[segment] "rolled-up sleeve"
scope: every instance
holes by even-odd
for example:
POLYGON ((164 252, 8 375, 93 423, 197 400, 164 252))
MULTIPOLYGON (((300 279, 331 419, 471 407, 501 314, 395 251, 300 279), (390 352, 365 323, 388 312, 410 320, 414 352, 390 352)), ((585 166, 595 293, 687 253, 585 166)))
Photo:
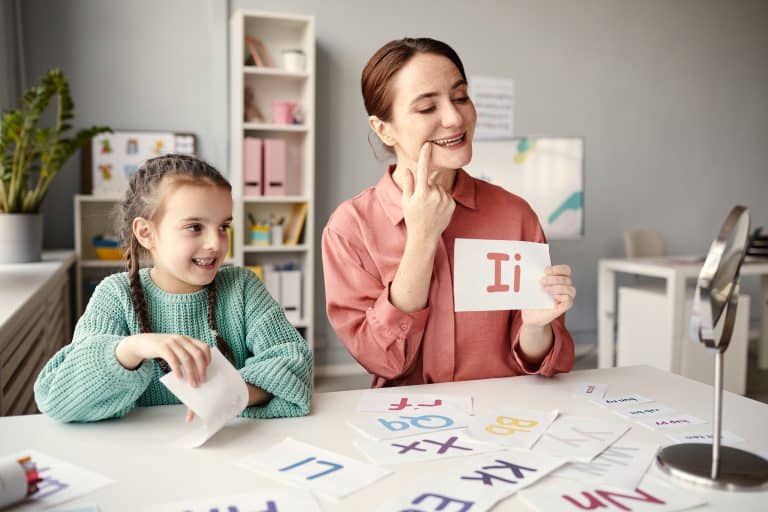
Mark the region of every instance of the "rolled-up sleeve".
MULTIPOLYGON (((527 361, 520 346, 520 332, 522 325, 522 316, 520 311, 515 311, 512 318, 510 337, 512 354, 522 374, 537 374, 549 377, 559 373, 569 372, 573 368, 574 358, 574 344, 573 339, 565 325, 565 314, 559 316, 550 323, 553 335, 553 343, 548 353, 540 363, 534 364, 527 361)), ((547 243, 546 237, 535 213, 530 208, 525 217, 523 231, 526 235, 523 239, 538 243, 547 243)))
POLYGON ((396 308, 389 300, 389 282, 384 282, 374 269, 366 269, 360 251, 366 250, 356 246, 333 229, 326 227, 322 239, 322 250, 327 312, 329 320, 337 335, 353 357, 370 373, 388 379, 395 379, 407 373, 417 359, 425 327, 429 314, 429 306, 417 312, 407 313, 396 308))

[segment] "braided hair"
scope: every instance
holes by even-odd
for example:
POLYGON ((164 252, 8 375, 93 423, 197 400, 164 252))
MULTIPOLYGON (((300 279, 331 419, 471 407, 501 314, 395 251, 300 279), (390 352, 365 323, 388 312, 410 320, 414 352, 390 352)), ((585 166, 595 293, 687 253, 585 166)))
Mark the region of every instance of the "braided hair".
MULTIPOLYGON (((145 333, 151 332, 146 300, 139 274, 142 262, 149 257, 148 251, 140 244, 133 231, 133 220, 139 216, 150 220, 157 212, 160 198, 158 192, 163 181, 203 183, 221 187, 231 191, 231 185, 215 168, 202 160, 188 155, 169 154, 146 160, 130 178, 128 189, 120 208, 119 233, 125 248, 124 256, 129 277, 133 307, 138 320, 140 332, 145 333)), ((234 357, 230 346, 219 334, 215 321, 216 295, 216 278, 207 286, 208 296, 208 324, 215 339, 217 347, 228 360, 234 364, 234 357)), ((167 373, 171 369, 163 359, 157 359, 161 369, 167 373)))

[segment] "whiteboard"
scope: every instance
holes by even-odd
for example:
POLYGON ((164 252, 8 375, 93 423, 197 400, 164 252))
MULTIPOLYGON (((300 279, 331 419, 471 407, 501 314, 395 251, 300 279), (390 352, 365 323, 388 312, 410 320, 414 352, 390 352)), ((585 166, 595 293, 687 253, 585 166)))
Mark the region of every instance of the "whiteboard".
POLYGON ((517 137, 509 140, 474 141, 472 162, 464 168, 470 175, 497 185, 526 200, 537 214, 548 239, 573 239, 582 237, 584 233, 584 142, 582 138, 572 137, 517 137))

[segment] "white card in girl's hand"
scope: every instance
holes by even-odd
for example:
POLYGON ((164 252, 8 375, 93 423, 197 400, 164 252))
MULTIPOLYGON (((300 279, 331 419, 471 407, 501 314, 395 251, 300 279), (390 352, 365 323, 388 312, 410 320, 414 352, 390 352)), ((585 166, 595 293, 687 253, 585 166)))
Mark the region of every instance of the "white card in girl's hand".
POLYGON ((387 413, 380 413, 372 415, 360 416, 347 422, 364 435, 376 440, 394 439, 423 433, 464 428, 469 425, 471 418, 465 413, 451 407, 444 407, 440 411, 417 413, 409 413, 405 412, 401 414, 387 413))
POLYGON ((363 412, 392 412, 435 411, 448 407, 453 407, 471 415, 473 411, 473 400, 471 395, 452 395, 413 393, 403 391, 397 392, 389 390, 367 390, 362 393, 356 410, 363 412))
POLYGON ((454 308, 455 312, 531 309, 554 309, 554 300, 550 294, 546 292, 539 281, 545 274, 545 268, 550 265, 549 245, 540 243, 503 240, 471 239, 456 238, 454 250, 454 308))
POLYGON ((481 441, 499 444, 510 447, 527 449, 531 447, 558 415, 558 410, 543 411, 539 410, 532 410, 510 407, 497 407, 479 416, 470 425, 468 431, 471 437, 481 441))
POLYGON ((166 374, 160 380, 179 400, 195 413, 195 418, 191 425, 192 431, 176 441, 174 445, 187 448, 199 447, 217 432, 230 420, 244 410, 248 402, 248 392, 245 381, 239 373, 214 346, 211 350, 211 362, 207 368, 205 382, 195 388, 191 387, 187 381, 178 378, 175 373, 166 374))

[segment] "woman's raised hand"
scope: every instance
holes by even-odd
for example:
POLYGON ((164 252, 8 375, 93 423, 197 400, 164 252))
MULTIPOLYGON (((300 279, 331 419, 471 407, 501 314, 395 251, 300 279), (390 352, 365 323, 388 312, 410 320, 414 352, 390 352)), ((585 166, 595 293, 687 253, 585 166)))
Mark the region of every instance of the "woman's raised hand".
POLYGON ((424 241, 436 243, 450 222, 455 206, 451 193, 440 186, 430 182, 429 167, 432 148, 432 142, 425 142, 420 151, 416 172, 408 168, 402 188, 402 202, 403 214, 409 237, 415 236, 424 241))
POLYGON ((144 333, 124 338, 117 346, 115 354, 118 360, 124 368, 133 369, 137 367, 146 359, 160 358, 166 361, 174 373, 181 379, 186 379, 192 387, 196 387, 206 381, 206 370, 211 361, 211 350, 209 345, 197 339, 177 334, 144 333))
POLYGON ((571 268, 567 265, 557 265, 545 268, 545 275, 539 280, 544 290, 552 296, 555 302, 555 308, 546 310, 521 310, 523 325, 545 326, 558 317, 570 309, 573 305, 576 292, 571 276, 571 268))

